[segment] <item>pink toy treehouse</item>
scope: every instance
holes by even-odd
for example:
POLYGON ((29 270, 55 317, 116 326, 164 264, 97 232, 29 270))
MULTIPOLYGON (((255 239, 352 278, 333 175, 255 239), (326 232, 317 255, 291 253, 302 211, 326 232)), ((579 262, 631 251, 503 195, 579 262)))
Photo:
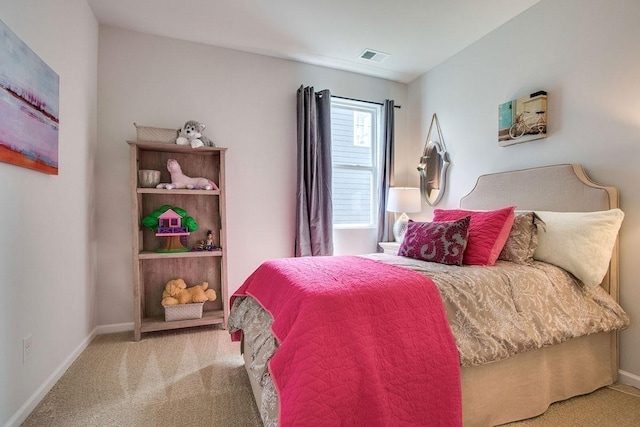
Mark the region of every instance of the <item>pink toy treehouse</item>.
POLYGON ((168 209, 158 217, 158 226, 155 235, 166 237, 164 245, 158 250, 161 251, 173 252, 184 251, 188 251, 189 249, 185 247, 181 240, 184 236, 188 236, 190 233, 187 227, 183 227, 181 223, 182 217, 172 209, 168 209))

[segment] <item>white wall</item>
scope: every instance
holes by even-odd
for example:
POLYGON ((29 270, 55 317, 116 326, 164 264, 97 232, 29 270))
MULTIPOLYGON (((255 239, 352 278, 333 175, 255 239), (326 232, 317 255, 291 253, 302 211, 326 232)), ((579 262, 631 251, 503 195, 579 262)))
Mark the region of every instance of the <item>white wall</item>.
POLYGON ((96 298, 96 244, 93 228, 94 160, 97 143, 97 63, 98 25, 85 0, 59 0, 55 2, 0 0, 0 19, 60 76, 59 107, 59 176, 52 176, 0 162, 0 173, 3 183, 0 187, 0 280, 3 288, 0 309, 0 425, 18 425, 46 391, 40 388, 57 375, 72 353, 86 342, 97 321, 96 298), (22 338, 32 334, 32 357, 24 365, 22 358, 22 338))
MULTIPOLYGON (((328 88, 336 95, 379 101, 389 98, 402 106, 406 99, 406 85, 345 72, 221 48, 147 35, 101 26, 99 42, 99 119, 97 170, 98 174, 97 231, 100 244, 98 267, 99 324, 114 324, 132 321, 132 278, 128 154, 127 140, 134 140, 136 136, 133 122, 150 126, 178 128, 189 118, 203 122, 208 126, 204 133, 219 146, 227 147, 227 227, 229 286, 232 293, 258 265, 268 258, 293 256, 295 213, 296 133, 296 91, 300 85, 312 85, 318 90, 328 88)), ((406 119, 403 109, 396 111, 397 139, 405 139, 406 119)))
MULTIPOLYGON (((566 0, 561 2, 543 0, 463 51, 410 84, 408 90, 408 119, 412 145, 408 150, 408 162, 418 160, 432 113, 437 113, 451 158, 448 188, 440 207, 456 207, 460 198, 471 190, 478 175, 486 173, 559 163, 582 163, 595 182, 619 187, 621 207, 626 213, 620 236, 620 301, 632 318, 632 326, 621 334, 621 367, 624 379, 640 384, 640 264, 636 259, 640 249, 640 167, 640 27, 637 22, 640 15, 640 3, 636 0, 566 0), (549 135, 547 139, 499 148, 497 141, 497 108, 500 103, 537 91, 548 90, 548 111, 549 135)), ((421 214, 428 219, 431 213, 429 208, 421 214)), ((417 173, 411 184, 418 185, 417 173)))

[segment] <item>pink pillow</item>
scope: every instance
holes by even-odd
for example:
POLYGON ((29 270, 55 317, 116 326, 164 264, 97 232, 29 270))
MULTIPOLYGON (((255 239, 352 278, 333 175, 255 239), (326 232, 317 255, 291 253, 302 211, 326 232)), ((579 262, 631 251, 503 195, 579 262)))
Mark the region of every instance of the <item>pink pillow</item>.
POLYGON ((512 226, 514 222, 514 206, 491 211, 473 211, 458 209, 447 210, 437 209, 434 210, 434 221, 450 221, 459 219, 470 215, 469 239, 467 247, 464 254, 463 263, 471 265, 494 265, 504 246, 509 235, 512 226))
POLYGON ((442 222, 417 222, 409 221, 407 231, 403 241, 398 251, 398 255, 433 262, 452 265, 461 265, 465 249, 467 245, 470 218, 468 216, 456 221, 442 222))

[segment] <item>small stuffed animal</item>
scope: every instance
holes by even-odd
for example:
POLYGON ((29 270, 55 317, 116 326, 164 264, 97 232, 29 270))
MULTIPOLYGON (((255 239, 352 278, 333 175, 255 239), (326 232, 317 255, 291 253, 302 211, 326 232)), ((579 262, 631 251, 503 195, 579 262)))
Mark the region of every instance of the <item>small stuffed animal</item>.
POLYGON ((192 148, 196 148, 206 146, 215 147, 215 144, 205 136, 202 135, 203 130, 205 129, 206 125, 193 120, 189 120, 184 125, 182 129, 180 130, 178 138, 176 140, 176 144, 181 145, 191 145, 192 148))
POLYGON ((170 173, 171 177, 171 183, 161 183, 156 186, 156 188, 163 189, 190 189, 219 190, 218 186, 212 181, 202 177, 192 178, 184 175, 178 162, 174 159, 168 159, 167 164, 167 169, 170 173))
POLYGON ((187 287, 183 279, 176 279, 168 281, 163 292, 162 305, 173 305, 180 304, 197 303, 216 300, 217 296, 213 289, 208 289, 208 282, 204 282, 200 285, 195 285, 191 287, 187 287))

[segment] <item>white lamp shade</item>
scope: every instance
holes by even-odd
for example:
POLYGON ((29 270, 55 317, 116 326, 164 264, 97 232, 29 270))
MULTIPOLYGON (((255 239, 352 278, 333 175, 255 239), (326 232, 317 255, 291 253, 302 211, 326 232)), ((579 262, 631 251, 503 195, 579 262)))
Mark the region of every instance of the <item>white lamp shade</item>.
POLYGON ((389 189, 387 204, 387 211, 399 213, 414 212, 421 212, 421 206, 420 189, 411 187, 393 187, 389 189))
POLYGON ((421 212, 421 201, 419 188, 405 187, 394 187, 389 189, 387 204, 387 211, 398 213, 403 213, 395 222, 393 226, 393 232, 396 242, 402 242, 407 229, 409 218, 406 214, 406 212, 421 212))

